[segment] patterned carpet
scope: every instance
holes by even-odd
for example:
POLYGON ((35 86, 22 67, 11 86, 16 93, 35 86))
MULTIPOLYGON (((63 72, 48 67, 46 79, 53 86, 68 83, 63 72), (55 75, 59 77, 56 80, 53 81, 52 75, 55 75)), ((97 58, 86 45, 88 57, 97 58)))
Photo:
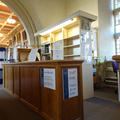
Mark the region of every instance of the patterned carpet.
MULTIPOLYGON (((0 89, 0 120, 42 120, 38 114, 34 112, 25 105, 17 100, 11 96, 1 88, 0 89)), ((84 112, 85 120, 120 120, 120 104, 110 101, 101 99, 94 97, 85 101, 84 102, 84 112)))
POLYGON ((85 120, 120 120, 120 104, 118 103, 117 103, 110 101, 101 99, 94 97, 85 101, 84 106, 85 120))
POLYGON ((42 120, 38 114, 34 112, 25 105, 17 100, 11 96, 6 92, 2 89, 0 87, 0 120, 42 120))

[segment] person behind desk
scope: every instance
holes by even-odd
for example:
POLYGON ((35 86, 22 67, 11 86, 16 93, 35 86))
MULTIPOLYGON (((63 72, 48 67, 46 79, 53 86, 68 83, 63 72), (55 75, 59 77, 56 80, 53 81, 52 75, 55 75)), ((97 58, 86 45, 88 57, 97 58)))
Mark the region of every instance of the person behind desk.
POLYGON ((39 49, 36 56, 36 61, 40 61, 41 60, 40 53, 40 49, 39 49))
MULTIPOLYGON (((116 74, 116 75, 118 79, 118 74, 117 73, 119 69, 119 66, 117 62, 115 61, 114 60, 112 66, 113 64, 113 70, 116 74)), ((117 94, 118 93, 118 89, 119 88, 115 89, 115 93, 117 94)))

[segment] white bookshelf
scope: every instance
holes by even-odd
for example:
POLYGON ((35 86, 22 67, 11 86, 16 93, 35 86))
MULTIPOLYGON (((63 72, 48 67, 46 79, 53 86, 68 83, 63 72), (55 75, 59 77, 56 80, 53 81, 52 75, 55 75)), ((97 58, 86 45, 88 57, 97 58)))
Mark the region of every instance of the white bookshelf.
POLYGON ((91 22, 96 20, 96 16, 88 14, 88 13, 81 11, 79 11, 74 14, 68 17, 56 24, 44 29, 43 30, 36 33, 35 36, 39 35, 41 39, 41 50, 43 46, 47 46, 49 43, 50 48, 49 52, 43 52, 45 53, 41 55, 43 56, 47 56, 51 57, 49 59, 53 60, 57 58, 53 55, 55 55, 60 54, 61 58, 58 56, 59 59, 65 59, 65 60, 69 59, 73 60, 80 59, 81 57, 81 51, 82 47, 81 38, 81 30, 84 29, 88 31, 90 31, 90 28, 91 22), (56 42, 60 43, 57 41, 62 41, 61 47, 58 45, 57 44, 56 47, 54 47, 53 47, 56 42), (57 49, 59 50, 56 50, 56 48, 57 47, 58 47, 57 49))

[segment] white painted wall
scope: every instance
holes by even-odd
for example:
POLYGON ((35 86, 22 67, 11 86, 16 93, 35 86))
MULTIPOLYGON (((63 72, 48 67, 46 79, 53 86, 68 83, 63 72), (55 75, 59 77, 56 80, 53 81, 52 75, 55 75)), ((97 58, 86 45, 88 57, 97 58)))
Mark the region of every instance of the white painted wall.
POLYGON ((82 77, 83 81, 83 98, 86 99, 93 97, 94 97, 94 93, 93 80, 93 68, 92 64, 88 64, 84 63, 82 65, 82 75, 83 79, 82 77))
POLYGON ((64 18, 65 16, 65 2, 67 1, 63 0, 33 0, 35 1, 31 0, 21 0, 22 3, 24 3, 24 5, 29 12, 30 16, 31 15, 37 29, 38 30, 44 29, 43 28, 48 26, 52 24, 54 24, 58 21, 64 18))
MULTIPOLYGON (((71 15, 70 14, 75 12, 79 10, 81 10, 89 13, 94 15, 98 16, 98 0, 67 0, 66 7, 67 7, 66 12, 67 15, 71 15)), ((93 23, 92 26, 93 27, 98 27, 98 21, 97 21, 93 23)))
MULTIPOLYGON (((26 0, 21 0, 22 3, 24 3, 24 7, 28 10, 29 14, 31 15, 34 22, 36 26, 37 30, 40 30, 48 26, 57 22, 67 16, 70 15, 75 12, 79 10, 82 10, 95 15, 98 16, 98 0, 49 0, 51 1, 45 0, 35 0, 33 3, 33 0, 29 0, 29 2, 26 0)), ((97 21, 94 25, 95 27, 99 25, 98 24, 97 21)))
POLYGON ((115 54, 115 41, 113 37, 114 31, 113 13, 112 10, 112 0, 100 0, 98 1, 99 7, 98 5, 99 11, 99 15, 98 13, 99 17, 99 53, 100 57, 104 58, 106 56, 108 58, 113 57, 111 56, 115 54))

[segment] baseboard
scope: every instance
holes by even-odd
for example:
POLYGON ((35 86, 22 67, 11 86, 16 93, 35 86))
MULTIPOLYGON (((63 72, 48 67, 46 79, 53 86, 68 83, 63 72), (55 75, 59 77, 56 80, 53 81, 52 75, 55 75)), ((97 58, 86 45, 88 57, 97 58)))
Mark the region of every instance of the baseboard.
POLYGON ((7 88, 3 88, 6 92, 13 96, 14 96, 12 91, 8 90, 7 88))
POLYGON ((16 99, 20 99, 20 96, 14 93, 13 95, 16 99))
POLYGON ((39 113, 39 108, 36 107, 22 98, 18 99, 25 104, 33 110, 38 113, 39 113))

